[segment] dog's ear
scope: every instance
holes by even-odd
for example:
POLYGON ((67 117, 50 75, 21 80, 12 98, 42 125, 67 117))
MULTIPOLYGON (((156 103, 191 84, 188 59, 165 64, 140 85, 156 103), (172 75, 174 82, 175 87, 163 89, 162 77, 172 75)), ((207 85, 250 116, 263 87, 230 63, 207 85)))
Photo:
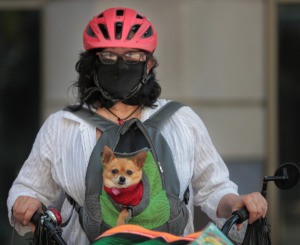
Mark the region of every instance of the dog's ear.
POLYGON ((105 146, 104 147, 103 154, 102 156, 103 162, 105 165, 109 163, 111 160, 115 158, 115 156, 113 152, 109 147, 105 146))
POLYGON ((143 151, 141 152, 131 160, 141 169, 144 165, 146 158, 146 153, 147 152, 143 151))

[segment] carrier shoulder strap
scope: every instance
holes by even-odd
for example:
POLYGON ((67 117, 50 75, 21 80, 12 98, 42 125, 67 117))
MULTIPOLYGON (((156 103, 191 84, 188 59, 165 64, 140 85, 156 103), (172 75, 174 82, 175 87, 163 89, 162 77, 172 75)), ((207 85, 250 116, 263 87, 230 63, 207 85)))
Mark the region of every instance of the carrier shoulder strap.
MULTIPOLYGON (((80 118, 94 126, 103 132, 108 129, 116 126, 114 123, 108 120, 102 116, 88 109, 83 107, 78 110, 72 110, 68 107, 66 107, 62 110, 67 111, 68 111, 76 115, 80 118)), ((81 206, 66 192, 65 191, 65 195, 69 202, 73 207, 72 211, 73 213, 73 208, 74 209, 78 212, 81 225, 83 223, 82 218, 83 220, 83 213, 82 215, 83 210, 81 206)), ((70 219, 72 215, 72 213, 71 214, 67 221, 62 224, 62 227, 66 226, 69 222, 70 219)))
POLYGON ((97 128, 102 131, 102 132, 111 127, 114 127, 115 125, 114 123, 108 120, 104 117, 86 108, 82 107, 81 109, 73 111, 68 107, 67 107, 63 110, 71 112, 76 115, 80 118, 84 120, 97 128))
POLYGON ((157 129, 161 129, 161 128, 167 119, 172 115, 180 108, 185 105, 182 104, 182 103, 175 101, 170 101, 162 107, 156 112, 152 115, 151 115, 149 119, 148 119, 143 123, 146 125, 157 129))

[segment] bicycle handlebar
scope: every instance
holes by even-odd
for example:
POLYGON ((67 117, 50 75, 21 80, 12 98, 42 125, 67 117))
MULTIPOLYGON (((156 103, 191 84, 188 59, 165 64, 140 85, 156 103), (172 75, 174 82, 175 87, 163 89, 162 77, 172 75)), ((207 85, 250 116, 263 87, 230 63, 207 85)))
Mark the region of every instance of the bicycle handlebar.
POLYGON ((243 222, 249 218, 249 213, 245 206, 242 208, 233 212, 231 217, 225 222, 221 230, 225 235, 229 235, 228 234, 231 228, 234 224, 239 224, 243 222))
POLYGON ((67 244, 63 239, 61 236, 61 231, 60 231, 49 221, 50 220, 44 217, 46 216, 41 213, 37 212, 35 212, 32 217, 31 220, 32 223, 36 226, 42 225, 42 226, 46 228, 46 229, 49 233, 49 238, 53 238, 57 245, 67 245, 67 244))

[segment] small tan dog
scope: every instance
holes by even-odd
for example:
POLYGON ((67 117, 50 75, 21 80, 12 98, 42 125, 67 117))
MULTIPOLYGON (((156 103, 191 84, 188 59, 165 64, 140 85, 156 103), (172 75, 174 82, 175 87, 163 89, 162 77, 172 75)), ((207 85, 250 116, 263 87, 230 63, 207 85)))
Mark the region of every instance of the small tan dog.
POLYGON ((124 209, 121 211, 117 221, 116 226, 118 226, 126 223, 126 222, 130 217, 130 212, 127 207, 135 206, 139 203, 142 198, 143 193, 142 178, 142 169, 144 165, 146 158, 146 152, 144 151, 141 152, 134 157, 130 159, 126 158, 117 158, 109 147, 105 146, 102 157, 104 166, 103 173, 103 177, 104 189, 107 193, 115 202, 123 205, 124 209))

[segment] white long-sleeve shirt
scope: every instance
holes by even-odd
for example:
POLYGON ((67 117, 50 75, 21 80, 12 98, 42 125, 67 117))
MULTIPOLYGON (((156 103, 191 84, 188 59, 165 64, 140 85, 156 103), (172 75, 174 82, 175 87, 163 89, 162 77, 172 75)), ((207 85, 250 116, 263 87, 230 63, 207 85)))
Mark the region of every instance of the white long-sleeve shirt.
MULTIPOLYGON (((47 206, 58 207, 61 211, 63 221, 67 219, 71 212, 71 206, 64 196, 65 191, 75 199, 79 205, 84 205, 85 187, 85 175, 90 155, 96 143, 96 128, 69 112, 65 111, 58 111, 48 117, 38 133, 31 152, 20 171, 9 193, 7 204, 10 222, 13 224, 10 211, 17 197, 23 195, 37 198, 47 206)), ((190 185, 190 200, 188 205, 189 219, 185 232, 187 234, 194 232, 193 223, 193 205, 199 206, 213 221, 218 222, 216 215, 217 206, 221 198, 228 193, 237 194, 237 186, 229 180, 228 169, 213 145, 206 128, 199 116, 193 112, 191 108, 185 106, 177 111, 162 128, 162 132, 172 151, 179 179, 181 184, 180 195, 183 196, 185 189, 190 185)), ((87 238, 79 223, 77 212, 74 211, 68 226, 63 229, 63 237, 69 245, 76 244, 84 245, 89 243, 87 238)), ((141 120, 145 121, 156 111, 168 101, 160 99, 156 102, 158 106, 154 109, 146 108, 142 110, 141 120)), ((16 223, 16 230, 22 235, 30 231, 30 227, 25 227, 16 223)))

